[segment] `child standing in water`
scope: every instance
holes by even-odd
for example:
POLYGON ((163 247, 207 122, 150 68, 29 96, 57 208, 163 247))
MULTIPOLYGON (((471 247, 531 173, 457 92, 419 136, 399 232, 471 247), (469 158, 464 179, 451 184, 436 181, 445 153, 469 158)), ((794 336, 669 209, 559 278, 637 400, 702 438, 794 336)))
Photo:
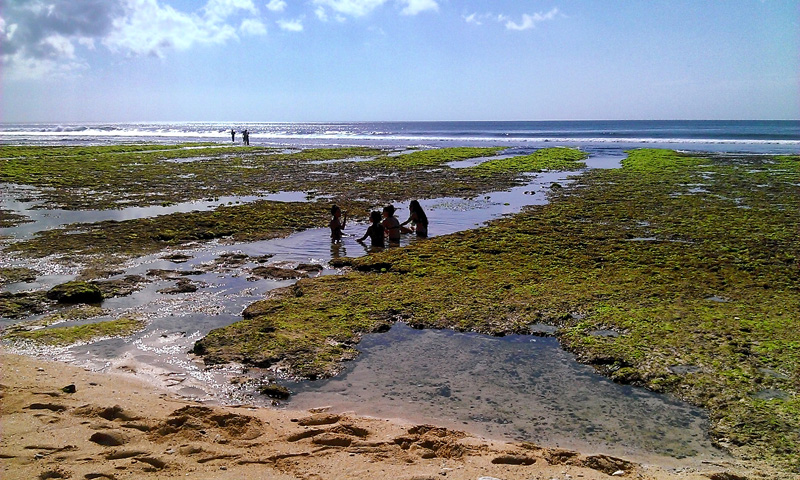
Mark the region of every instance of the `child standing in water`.
POLYGON ((427 237, 428 231, 428 219, 423 209, 417 200, 411 201, 409 206, 410 214, 409 218, 404 222, 400 224, 402 233, 408 233, 415 232, 417 236, 423 238, 427 237), (407 223, 411 223, 411 228, 404 227, 407 223))
POLYGON ((359 242, 363 242, 368 237, 370 238, 372 247, 385 247, 384 236, 385 234, 384 227, 381 223, 382 216, 380 212, 376 210, 371 212, 370 216, 370 220, 372 223, 368 228, 364 236, 357 240, 359 242))
POLYGON ((399 220, 394 216, 395 208, 393 205, 388 205, 383 208, 383 212, 382 212, 384 219, 382 223, 391 244, 392 243, 399 243, 400 239, 400 227, 399 220))
POLYGON ((337 243, 341 242, 343 234, 342 230, 345 228, 347 216, 346 212, 342 213, 341 208, 334 204, 331 209, 332 218, 329 225, 331 230, 331 238, 332 242, 337 243))

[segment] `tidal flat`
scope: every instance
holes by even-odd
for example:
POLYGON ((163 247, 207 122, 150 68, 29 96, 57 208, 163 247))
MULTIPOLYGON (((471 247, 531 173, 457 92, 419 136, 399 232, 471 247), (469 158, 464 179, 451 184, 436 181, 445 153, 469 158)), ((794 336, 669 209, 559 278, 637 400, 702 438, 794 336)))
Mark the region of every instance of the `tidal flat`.
MULTIPOLYGON (((586 170, 568 186, 550 188, 550 202, 478 228, 356 258, 337 258, 330 262, 343 273, 303 278, 249 305, 234 323, 211 331, 194 344, 194 352, 210 364, 237 362, 265 368, 279 364, 294 376, 323 379, 339 372, 343 362, 358 356, 358 342, 365 333, 386 331, 399 321, 417 328, 451 329, 499 336, 548 332, 579 359, 615 381, 673 395, 707 410, 710 418, 709 435, 716 444, 742 459, 764 459, 790 473, 800 469, 800 332, 800 270, 796 227, 800 224, 799 157, 719 154, 685 154, 663 150, 632 150, 619 169, 586 170)), ((308 202, 259 201, 201 212, 178 213, 143 219, 73 225, 41 232, 28 239, 4 242, 3 251, 18 258, 46 258, 76 266, 82 280, 92 281, 119 274, 125 260, 190 244, 217 241, 235 243, 277 237, 326 224, 330 203, 343 204, 353 215, 363 217, 377 205, 419 198, 471 198, 523 184, 525 173, 548 170, 580 170, 586 155, 575 149, 554 148, 492 161, 503 149, 452 148, 398 154, 376 149, 353 148, 288 151, 195 145, 174 147, 83 147, 79 149, 0 147, 0 182, 36 187, 35 196, 42 208, 98 209, 165 204, 228 195, 255 195, 286 191, 305 191, 308 202), (449 169, 448 162, 488 156, 488 160, 473 167, 449 169)), ((14 293, 13 302, 30 305, 29 316, 62 308, 40 292, 14 293)), ((4 292, 0 305, 6 318, 12 295, 4 292)), ((8 279, 32 272, 9 266, 8 279)), ((25 221, 15 212, 3 215, 7 222, 25 221)))

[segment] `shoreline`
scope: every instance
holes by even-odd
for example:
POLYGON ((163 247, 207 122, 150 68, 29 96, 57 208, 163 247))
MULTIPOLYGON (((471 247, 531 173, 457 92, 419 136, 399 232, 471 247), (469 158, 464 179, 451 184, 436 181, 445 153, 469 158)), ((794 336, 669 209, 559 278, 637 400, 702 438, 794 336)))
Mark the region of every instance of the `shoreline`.
POLYGON ((443 428, 403 423, 399 421, 328 413, 324 408, 307 411, 260 408, 249 406, 210 406, 177 397, 133 376, 114 373, 100 373, 61 363, 12 354, 2 349, 0 353, 3 430, 0 453, 3 475, 6 480, 40 478, 98 478, 109 479, 174 478, 178 477, 256 479, 339 478, 358 479, 385 478, 416 479, 448 478, 467 479, 490 477, 504 480, 540 478, 635 478, 656 480, 726 478, 724 474, 748 475, 747 468, 737 461, 676 468, 631 463, 623 459, 584 452, 494 441, 443 428), (75 393, 65 393, 66 386, 74 385, 75 393))

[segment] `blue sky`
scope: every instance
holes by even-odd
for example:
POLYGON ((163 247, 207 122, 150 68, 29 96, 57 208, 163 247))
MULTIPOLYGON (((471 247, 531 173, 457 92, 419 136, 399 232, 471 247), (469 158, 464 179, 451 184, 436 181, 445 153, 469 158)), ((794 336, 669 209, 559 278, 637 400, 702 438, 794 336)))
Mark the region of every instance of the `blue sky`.
POLYGON ((795 0, 590 1, 547 0, 0 0, 0 49, 2 53, 0 120, 5 122, 246 121, 492 120, 672 119, 796 119, 800 117, 800 3, 795 0))

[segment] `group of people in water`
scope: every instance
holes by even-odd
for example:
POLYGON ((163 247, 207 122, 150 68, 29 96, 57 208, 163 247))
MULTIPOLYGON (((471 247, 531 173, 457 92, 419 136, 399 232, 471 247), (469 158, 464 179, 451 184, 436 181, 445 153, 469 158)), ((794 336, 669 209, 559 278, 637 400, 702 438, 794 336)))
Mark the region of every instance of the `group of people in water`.
MULTIPOLYGON (((243 139, 243 144, 245 145, 249 145, 249 131, 246 129, 241 132, 243 139)), ((236 134, 235 130, 231 129, 230 133, 232 142, 235 142, 235 134, 236 134)))
MULTIPOLYGON (((410 213, 408 219, 402 223, 394 216, 396 209, 392 204, 384 207, 382 212, 372 211, 369 218, 371 223, 366 232, 361 238, 356 240, 363 243, 369 237, 372 247, 385 247, 387 239, 390 244, 398 244, 403 233, 415 233, 417 237, 424 238, 428 236, 428 219, 418 200, 412 200, 409 206, 410 213)), ((331 238, 332 242, 339 243, 344 235, 342 230, 345 228, 347 220, 347 212, 343 212, 338 205, 332 205, 331 210, 332 217, 330 222, 331 238)))

